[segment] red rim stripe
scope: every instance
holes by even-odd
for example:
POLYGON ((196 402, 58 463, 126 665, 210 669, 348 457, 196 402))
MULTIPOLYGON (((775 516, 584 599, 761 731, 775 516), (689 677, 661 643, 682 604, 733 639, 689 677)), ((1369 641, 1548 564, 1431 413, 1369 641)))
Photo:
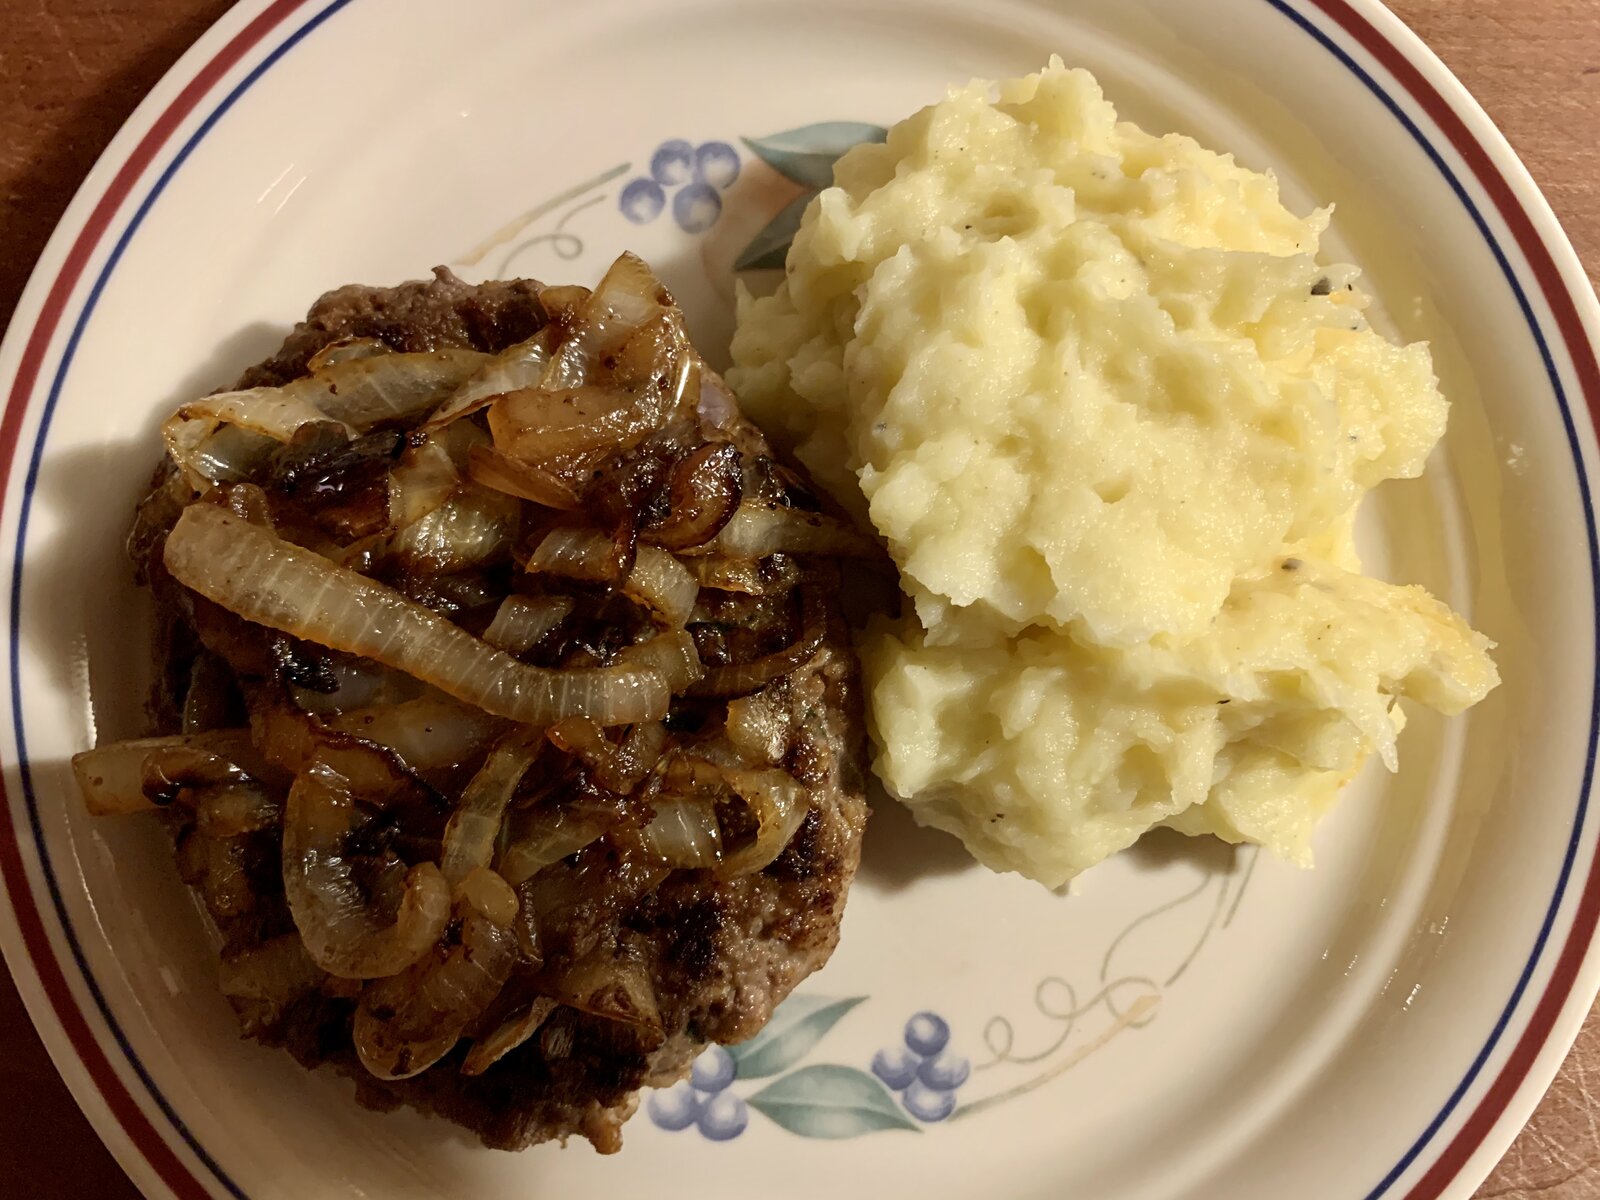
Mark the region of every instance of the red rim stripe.
MULTIPOLYGON (((1600 364, 1576 303, 1550 251, 1510 183, 1458 113, 1422 71, 1346 0, 1311 0, 1374 57, 1422 109, 1460 155, 1508 227, 1545 297, 1577 374, 1584 405, 1594 426, 1600 429, 1600 364)), ((1598 844, 1569 932, 1544 991, 1516 1045, 1482 1099, 1426 1173, 1407 1194, 1407 1200, 1437 1200, 1490 1135, 1507 1110, 1545 1046, 1574 987, 1600 920, 1600 848, 1598 844)))
MULTIPOLYGON (((200 68, 122 164, 74 242, 46 298, 24 350, 6 409, 0 416, 0 497, 9 483, 28 400, 67 303, 99 241, 137 182, 181 123, 225 74, 307 0, 276 0, 200 68)), ((1510 183, 1447 100, 1404 53, 1345 0, 1310 0, 1372 55, 1426 113, 1462 157, 1506 223, 1539 283, 1574 365, 1590 420, 1600 427, 1600 365, 1572 295, 1558 267, 1510 183)), ((0 868, 23 940, 44 991, 71 1045, 132 1145, 179 1200, 209 1200, 210 1192, 177 1156, 118 1077, 76 1003, 52 948, 26 877, 15 823, 0 821, 0 868)), ((1543 995, 1500 1074, 1445 1150, 1408 1194, 1408 1200, 1437 1200, 1499 1122, 1544 1047, 1574 986, 1600 917, 1600 854, 1598 847, 1571 928, 1543 995)))
MULTIPOLYGON (((213 87, 259 42, 307 0, 276 0, 205 63, 145 134, 117 172, 76 238, 43 304, 24 350, 4 413, 0 415, 0 499, 6 494, 22 426, 44 356, 59 326, 66 305, 94 251, 120 207, 167 141, 213 87)), ((15 820, 0 821, 0 872, 24 943, 43 990, 77 1056, 127 1138, 179 1200, 210 1200, 211 1194, 173 1150, 117 1075, 74 998, 52 947, 25 873, 15 820)))

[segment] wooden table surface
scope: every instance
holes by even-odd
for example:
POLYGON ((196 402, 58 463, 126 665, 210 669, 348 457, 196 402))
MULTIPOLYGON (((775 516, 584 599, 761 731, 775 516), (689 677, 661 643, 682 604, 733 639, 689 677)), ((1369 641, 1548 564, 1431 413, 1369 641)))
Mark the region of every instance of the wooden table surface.
MULTIPOLYGON (((134 106, 185 48, 230 6, 222 0, 0 0, 0 324, 7 320, 35 259, 79 181, 134 106)), ((1593 278, 1600 277, 1600 0, 1391 0, 1392 5, 1456 72, 1512 140, 1564 223, 1593 278)), ((60 1084, 5 974, 0 971, 0 1093, 10 1101, 0 1135, 0 1193, 38 1200, 137 1200, 135 1194, 60 1084)), ((1600 1086, 1590 1089, 1590 1076, 1600 1076, 1600 1017, 1595 1014, 1537 1115, 1478 1195, 1503 1200, 1583 1200, 1600 1196, 1600 1086)))

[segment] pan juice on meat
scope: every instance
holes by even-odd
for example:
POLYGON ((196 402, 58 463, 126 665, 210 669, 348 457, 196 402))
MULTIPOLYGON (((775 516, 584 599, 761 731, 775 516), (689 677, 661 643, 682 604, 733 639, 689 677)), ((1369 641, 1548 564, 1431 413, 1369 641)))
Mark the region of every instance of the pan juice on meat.
POLYGON ((101 746, 73 760, 89 808, 99 814, 158 809, 175 839, 178 867, 222 935, 221 987, 247 1035, 354 1076, 362 1104, 437 1112, 503 1149, 579 1134, 613 1152, 641 1087, 678 1080, 705 1044, 746 1039, 833 949, 865 818, 857 670, 837 606, 838 560, 876 552, 782 465, 691 348, 672 298, 638 258, 624 254, 593 291, 516 281, 469 286, 449 275, 388 290, 349 286, 323 297, 273 358, 246 372, 236 389, 183 404, 164 426, 167 453, 138 512, 129 550, 161 613, 155 737, 101 746))

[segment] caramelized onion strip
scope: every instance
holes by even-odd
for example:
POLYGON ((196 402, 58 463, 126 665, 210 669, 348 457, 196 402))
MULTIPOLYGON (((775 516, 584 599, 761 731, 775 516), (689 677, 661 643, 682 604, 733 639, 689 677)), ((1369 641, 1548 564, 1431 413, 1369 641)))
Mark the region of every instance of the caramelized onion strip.
POLYGON ((739 450, 731 444, 713 442, 701 446, 674 465, 668 480, 669 509, 665 518, 641 531, 641 539, 671 550, 684 550, 702 545, 716 537, 738 509, 742 490, 739 450))
POLYGON ((488 446, 474 446, 468 454, 467 473, 473 481, 485 487, 558 511, 576 510, 580 504, 579 492, 561 476, 542 465, 521 461, 488 446))
POLYGON ((756 872, 771 864, 784 850, 805 819, 808 809, 806 790, 799 782, 782 770, 724 768, 722 774, 727 783, 749 807, 759 823, 757 836, 750 844, 728 855, 718 869, 723 878, 734 878, 756 872))
POLYGON ((440 405, 422 426, 424 430, 433 431, 479 411, 505 394, 536 385, 542 378, 549 361, 557 330, 553 325, 547 325, 534 336, 503 351, 486 363, 440 405))
POLYGON ((602 835, 606 823, 594 816, 553 806, 536 810, 526 818, 518 835, 507 847, 498 864, 499 872, 514 888, 544 868, 583 849, 602 835))
POLYGON ((215 786, 246 782, 246 774, 237 763, 252 756, 249 730, 241 729, 136 739, 106 744, 73 756, 72 768, 89 811, 96 815, 128 813, 157 807, 175 800, 181 788, 215 786))
POLYGON ((708 868, 717 866, 722 860, 722 839, 714 808, 707 797, 659 797, 652 800, 655 815, 642 831, 640 840, 645 852, 674 868, 708 868))
POLYGON ((504 599, 483 636, 486 642, 513 655, 520 655, 531 649, 570 615, 576 604, 571 598, 558 596, 528 597, 513 594, 504 599))
POLYGON ((719 552, 733 558, 758 559, 775 553, 820 554, 844 557, 873 558, 882 555, 881 549, 873 540, 844 522, 824 514, 747 502, 737 509, 710 545, 719 552))
POLYGON ((184 511, 167 539, 164 558, 168 570, 177 581, 243 618, 315 643, 374 660, 405 672, 491 714, 528 724, 546 725, 569 715, 587 715, 606 725, 658 719, 666 714, 671 693, 663 677, 651 670, 628 666, 559 670, 531 667, 492 647, 441 616, 382 585, 256 527, 213 505, 195 504, 184 511))
MULTIPOLYGON (((638 545, 633 566, 622 585, 623 593, 648 608, 669 628, 681 628, 693 610, 699 589, 692 574, 669 552, 654 546, 638 545)), ((562 527, 549 532, 528 559, 527 570, 595 582, 607 582, 616 557, 614 541, 592 529, 562 527)))
POLYGON ((443 933, 450 916, 450 889, 436 865, 426 862, 413 867, 406 876, 403 895, 393 922, 388 924, 374 911, 354 876, 343 846, 356 821, 356 811, 347 780, 317 760, 297 778, 289 794, 283 829, 282 863, 285 892, 294 921, 311 959, 321 969, 341 978, 365 979, 397 975, 426 954, 443 933))
POLYGON ((486 1036, 476 1039, 463 1062, 460 1073, 467 1076, 479 1075, 532 1037, 558 1005, 557 1001, 547 997, 536 997, 525 1007, 507 1019, 486 1036))
POLYGON ((440 864, 445 879, 452 884, 458 883, 472 871, 490 865, 500 832, 503 815, 519 782, 538 755, 539 741, 536 734, 519 728, 498 744, 462 791, 459 802, 445 829, 440 864))
POLYGON ((382 1079, 405 1079, 425 1071, 453 1048, 467 1026, 488 1008, 504 985, 517 959, 516 942, 511 930, 469 909, 462 919, 460 942, 441 957, 426 958, 400 976, 371 983, 363 991, 351 1028, 358 1058, 370 1073, 382 1079))
POLYGON ((827 632, 827 614, 820 597, 811 587, 801 592, 803 627, 796 640, 779 651, 745 662, 714 667, 706 671, 702 679, 690 688, 691 695, 711 697, 734 697, 747 695, 800 668, 812 659, 821 648, 827 632))

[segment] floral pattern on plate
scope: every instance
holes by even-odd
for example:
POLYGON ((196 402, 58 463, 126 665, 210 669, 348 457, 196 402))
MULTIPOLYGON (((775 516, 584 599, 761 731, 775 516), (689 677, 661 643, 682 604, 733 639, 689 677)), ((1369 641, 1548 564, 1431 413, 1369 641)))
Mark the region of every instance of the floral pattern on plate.
POLYGON ((752 1110, 793 1134, 812 1139, 844 1139, 882 1131, 921 1132, 923 1126, 974 1115, 1034 1091, 1069 1071, 1127 1029, 1142 1027, 1154 1019, 1164 994, 1182 978, 1211 937, 1231 923, 1252 877, 1260 849, 1251 848, 1247 861, 1233 869, 1212 871, 1194 888, 1141 914, 1110 942, 1101 961, 1097 990, 1084 1002, 1071 982, 1054 974, 1038 981, 1033 1006, 1048 1032, 1030 1048, 1022 1048, 1013 1020, 1000 1013, 988 1019, 981 1036, 988 1056, 974 1066, 945 1016, 927 1009, 910 1015, 891 1042, 873 1054, 866 1068, 838 1063, 801 1064, 841 1020, 870 998, 797 993, 780 1005, 768 1025, 749 1041, 726 1047, 711 1045, 695 1060, 689 1078, 649 1094, 643 1107, 654 1126, 672 1133, 694 1128, 708 1141, 724 1142, 738 1138, 750 1127, 752 1110), (1161 920, 1184 921, 1190 932, 1169 944, 1180 953, 1153 976, 1118 966, 1129 939, 1141 929, 1161 920), (1022 1069, 1022 1078, 967 1099, 967 1085, 1003 1078, 1007 1067, 1022 1069), (1105 1025, 1083 1037, 1086 1018, 1104 1011, 1105 1025), (753 1092, 735 1085, 771 1079, 753 1092))
POLYGON ((737 151, 725 141, 707 141, 696 146, 683 139, 671 139, 660 144, 651 156, 648 175, 631 179, 621 190, 617 203, 623 216, 635 224, 651 224, 670 206, 673 220, 686 233, 699 235, 711 230, 722 213, 722 193, 738 179, 741 165, 737 151))
MULTIPOLYGON (((494 251, 508 245, 493 273, 503 278, 525 253, 543 246, 565 262, 575 260, 585 252, 585 240, 568 226, 581 213, 614 197, 615 211, 634 226, 650 226, 667 215, 686 234, 699 238, 714 229, 724 215, 725 195, 739 180, 746 166, 738 150, 728 141, 713 139, 697 143, 673 137, 656 145, 642 171, 618 184, 633 168, 631 161, 619 164, 526 210, 457 260, 461 266, 478 266, 494 251)), ((763 136, 739 138, 752 156, 800 189, 741 250, 733 264, 734 271, 780 269, 808 204, 819 191, 831 185, 833 168, 838 158, 855 145, 885 140, 885 127, 853 120, 812 123, 763 136)))

